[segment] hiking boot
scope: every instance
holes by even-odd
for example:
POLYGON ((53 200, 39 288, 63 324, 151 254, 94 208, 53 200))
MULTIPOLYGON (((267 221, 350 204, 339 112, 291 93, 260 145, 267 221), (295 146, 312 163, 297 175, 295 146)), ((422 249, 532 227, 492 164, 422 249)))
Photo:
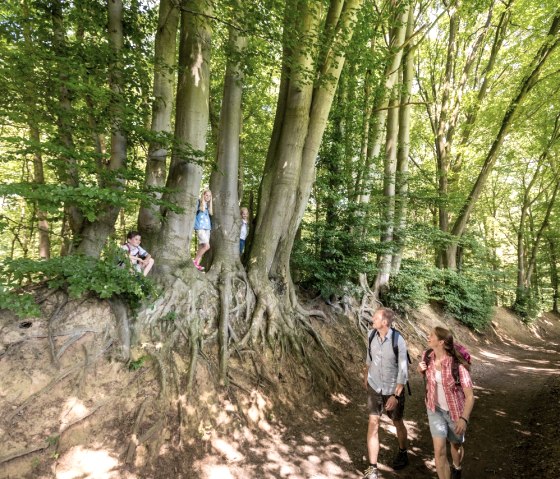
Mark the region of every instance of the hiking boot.
POLYGON ((378 474, 378 470, 375 466, 370 466, 364 471, 363 475, 363 479, 377 479, 379 478, 378 474))
POLYGON ((451 465, 451 479, 461 479, 462 469, 456 469, 454 465, 451 465))
POLYGON ((393 461, 392 466, 393 470, 398 470, 403 468, 407 466, 409 461, 408 460, 408 455, 407 450, 403 451, 399 449, 399 450, 393 461))

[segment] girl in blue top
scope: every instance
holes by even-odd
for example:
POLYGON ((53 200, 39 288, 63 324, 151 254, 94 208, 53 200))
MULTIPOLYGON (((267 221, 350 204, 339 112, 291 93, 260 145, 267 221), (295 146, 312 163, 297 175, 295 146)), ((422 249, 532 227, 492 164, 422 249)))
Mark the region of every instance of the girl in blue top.
POLYGON ((199 243, 199 247, 193 262, 196 268, 200 271, 205 269, 199 264, 203 256, 210 248, 211 215, 213 214, 212 203, 212 194, 210 190, 204 190, 198 203, 198 208, 195 220, 194 228, 197 233, 199 243))

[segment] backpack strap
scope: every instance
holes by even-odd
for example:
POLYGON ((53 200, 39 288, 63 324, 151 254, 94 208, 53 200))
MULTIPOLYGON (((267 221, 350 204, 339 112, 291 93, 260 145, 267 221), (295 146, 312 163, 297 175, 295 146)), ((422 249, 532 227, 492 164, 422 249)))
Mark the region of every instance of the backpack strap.
POLYGON ((371 344, 375 335, 378 333, 376 329, 372 329, 374 330, 370 331, 368 339, 368 352, 370 360, 371 361, 373 360, 371 350, 371 344))
MULTIPOLYGON (((399 352, 398 339, 401 334, 397 329, 391 327, 392 333, 392 346, 396 361, 398 362, 399 352)), ((368 353, 371 362, 373 360, 371 352, 371 344, 374 337, 379 333, 375 328, 370 334, 368 340, 368 353)), ((408 380, 406 383, 409 395, 411 395, 411 390, 410 385, 408 380)), ((413 363, 412 362, 407 350, 407 359, 409 364, 413 363)))
POLYGON ((451 369, 452 373, 456 386, 460 386, 460 382, 459 367, 459 361, 454 357, 452 357, 452 367, 451 369))
MULTIPOLYGON (((399 355, 399 351, 398 342, 399 336, 402 336, 400 332, 395 328, 391 328, 393 333, 392 336, 392 345, 396 360, 398 362, 399 355)), ((409 380, 408 382, 408 379, 406 384, 409 395, 411 395, 411 390, 409 380)), ((410 365, 412 362, 407 349, 407 360, 410 365)))
MULTIPOLYGON (((452 357, 452 368, 451 370, 456 386, 460 386, 459 363, 455 357, 452 357)), ((428 367, 431 360, 431 352, 432 354, 433 350, 431 347, 424 352, 424 362, 425 362, 427 367, 428 367)))

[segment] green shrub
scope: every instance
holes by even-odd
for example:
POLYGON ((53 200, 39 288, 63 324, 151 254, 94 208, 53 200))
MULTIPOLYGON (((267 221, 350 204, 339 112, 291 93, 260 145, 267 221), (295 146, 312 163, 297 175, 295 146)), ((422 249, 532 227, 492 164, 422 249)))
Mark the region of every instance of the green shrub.
POLYGON ((381 300, 386 305, 396 311, 405 312, 416 309, 429 302, 430 296, 428 286, 433 280, 437 273, 436 269, 422 262, 414 260, 403 260, 400 271, 397 275, 391 277, 388 290, 381 300))
POLYGON ((365 273, 371 278, 375 273, 375 263, 367 258, 372 248, 371 240, 361 238, 356 227, 353 232, 342 220, 338 225, 329 225, 323 222, 306 225, 311 231, 311 235, 296 242, 292 254, 292 262, 295 280, 305 288, 317 291, 325 300, 335 297, 340 297, 346 294, 355 294, 359 290, 358 277, 360 273, 365 273))
POLYGON ((450 270, 440 270, 435 279, 429 287, 430 297, 443 305, 445 311, 470 328, 476 330, 482 330, 490 321, 494 303, 494 296, 488 283, 483 279, 475 277, 473 273, 460 273, 450 270))
POLYGON ((33 300, 31 293, 26 292, 29 285, 43 283, 53 289, 61 289, 67 291, 70 297, 77 298, 87 293, 93 293, 103 299, 119 296, 126 300, 133 308, 138 306, 143 298, 157 295, 153 282, 143 276, 119 265, 125 258, 124 252, 115 245, 104 250, 101 259, 80 255, 74 255, 54 258, 46 260, 16 259, 12 260, 8 259, 0 263, 0 277, 2 281, 0 288, 0 308, 12 310, 21 317, 39 314, 39 309, 33 300))
POLYGON ((403 261, 399 274, 391 278, 388 292, 381 298, 382 302, 396 311, 405 312, 416 309, 432 301, 440 302, 446 312, 470 328, 476 330, 482 329, 490 322, 494 301, 494 297, 490 285, 485 275, 472 271, 460 273, 450 270, 442 270, 422 262, 408 259, 403 261))
POLYGON ((512 308, 520 317, 524 323, 529 324, 539 317, 544 309, 544 305, 535 294, 533 294, 531 290, 527 290, 517 290, 516 299, 512 307, 512 308))

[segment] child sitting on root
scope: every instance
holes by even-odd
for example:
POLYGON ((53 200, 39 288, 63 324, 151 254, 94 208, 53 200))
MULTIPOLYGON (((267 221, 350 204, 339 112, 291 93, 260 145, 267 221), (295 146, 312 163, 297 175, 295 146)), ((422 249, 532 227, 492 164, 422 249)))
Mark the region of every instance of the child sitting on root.
POLYGON ((129 259, 134 270, 142 273, 145 277, 150 271, 154 264, 154 260, 149 253, 140 246, 141 236, 138 231, 130 231, 127 235, 127 243, 121 246, 123 250, 127 251, 129 259))

